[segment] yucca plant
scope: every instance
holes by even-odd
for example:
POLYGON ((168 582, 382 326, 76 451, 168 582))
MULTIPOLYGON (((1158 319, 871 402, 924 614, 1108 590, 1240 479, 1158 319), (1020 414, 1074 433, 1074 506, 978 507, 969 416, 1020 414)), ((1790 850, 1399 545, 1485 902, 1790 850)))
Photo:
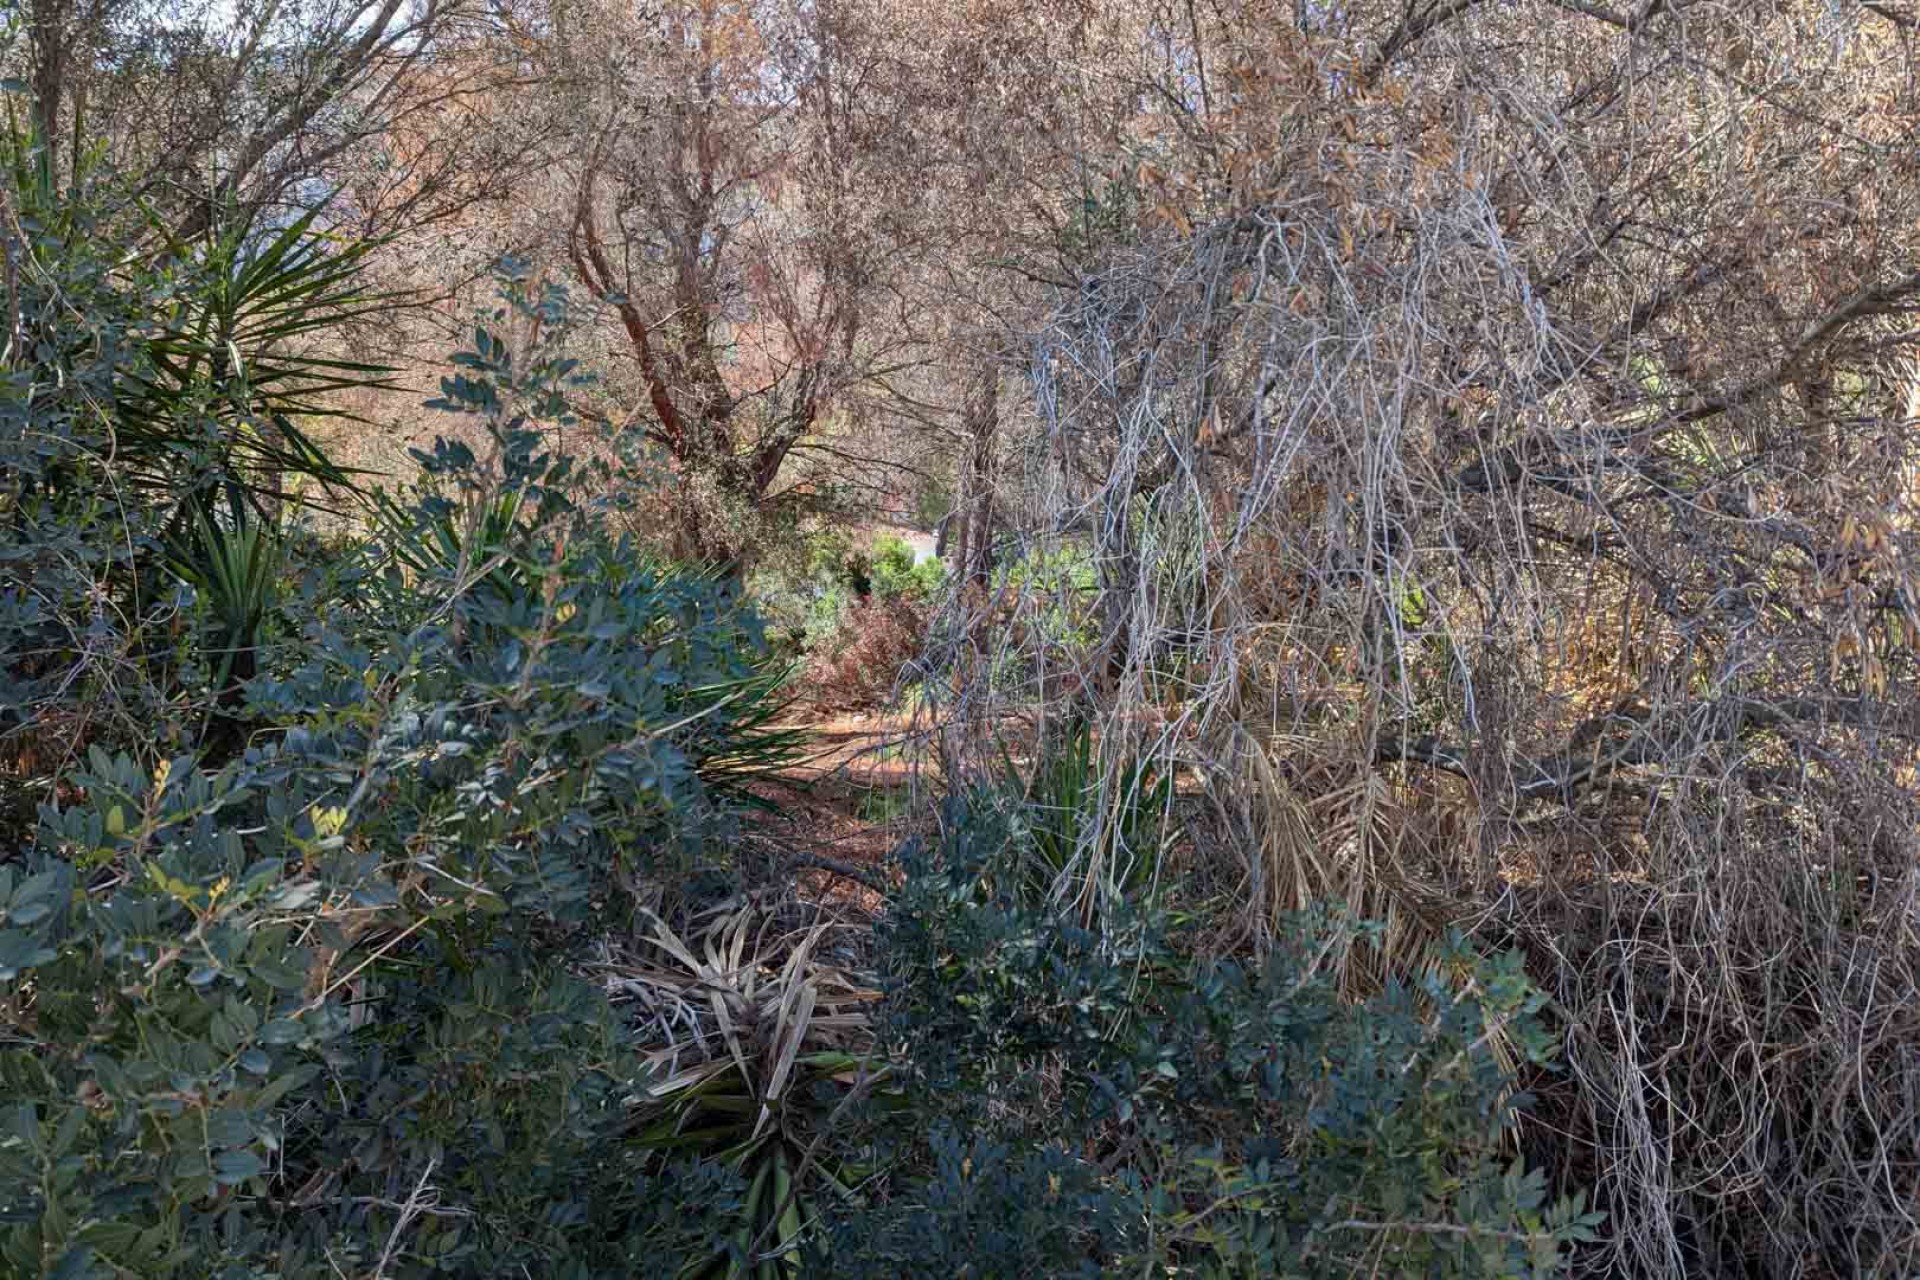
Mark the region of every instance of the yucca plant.
POLYGON ((1132 895, 1150 885, 1158 869, 1164 842, 1162 825, 1172 798, 1172 776, 1145 759, 1110 761, 1101 753, 1090 719, 1075 716, 1045 750, 1028 779, 1007 759, 1004 764, 1007 787, 1022 798, 1020 829, 1032 854, 1037 889, 1061 891, 1071 876, 1078 896, 1091 893, 1104 898, 1132 895))
POLYGON ((692 699, 710 702, 724 732, 716 737, 717 749, 699 760, 699 775, 715 797, 749 809, 770 810, 771 803, 750 789, 752 783, 772 778, 790 769, 803 758, 811 733, 808 728, 785 721, 794 701, 783 694, 793 674, 789 668, 772 668, 723 687, 713 687, 692 691, 692 699))
POLYGON ((204 613, 203 658, 210 675, 209 687, 214 694, 201 735, 221 716, 231 721, 242 698, 242 685, 257 674, 257 656, 286 566, 284 546, 276 527, 253 515, 236 500, 224 525, 198 508, 193 509, 189 534, 170 545, 166 566, 176 577, 193 587, 204 613))
POLYGON ((867 1010, 881 995, 849 971, 820 958, 821 945, 834 925, 823 922, 798 930, 781 930, 768 912, 752 901, 734 901, 701 916, 690 943, 657 917, 645 953, 637 962, 611 968, 612 983, 643 1007, 651 1046, 643 1056, 651 1077, 639 1106, 640 1142, 659 1153, 696 1154, 736 1170, 749 1187, 728 1247, 688 1270, 687 1276, 754 1277, 758 1280, 797 1274, 801 1234, 818 1215, 809 1183, 845 1195, 850 1172, 821 1156, 815 1139, 833 1121, 833 1100, 870 1087, 886 1073, 873 1059, 873 1034, 867 1010))
POLYGON ((257 520, 247 520, 228 527, 195 513, 193 540, 177 549, 168 562, 176 574, 195 588, 207 608, 213 631, 229 654, 228 668, 232 668, 236 655, 253 650, 259 638, 260 629, 273 603, 284 559, 276 530, 257 520))
POLYGON ((248 221, 231 222, 199 243, 164 240, 176 279, 170 302, 147 333, 141 365, 123 382, 117 407, 117 446, 134 483, 170 493, 182 508, 221 490, 263 511, 287 498, 316 502, 297 482, 315 482, 332 493, 352 490, 354 472, 332 461, 299 424, 306 419, 354 417, 337 398, 342 391, 394 388, 391 367, 330 354, 319 338, 396 305, 397 296, 368 289, 365 266, 378 241, 346 241, 319 229, 324 209, 315 209, 276 229, 248 221))
POLYGON ((517 556, 523 550, 537 503, 526 489, 500 487, 491 492, 470 494, 463 503, 444 502, 429 509, 401 505, 387 494, 377 494, 374 499, 386 551, 412 580, 434 580, 463 590, 475 583, 488 583, 507 595, 526 589, 530 577, 517 556))

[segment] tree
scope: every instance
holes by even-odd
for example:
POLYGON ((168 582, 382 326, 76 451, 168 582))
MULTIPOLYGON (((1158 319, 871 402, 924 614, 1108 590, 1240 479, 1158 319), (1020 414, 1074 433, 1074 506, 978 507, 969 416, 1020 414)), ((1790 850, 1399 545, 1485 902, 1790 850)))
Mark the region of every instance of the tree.
POLYGON ((449 116, 474 105, 511 85, 514 73, 502 22, 469 0, 264 0, 232 6, 140 0, 29 0, 27 24, 31 121, 50 145, 46 159, 56 177, 71 177, 85 147, 99 140, 177 237, 191 241, 213 225, 247 220, 266 207, 304 209, 331 200, 337 219, 357 214, 368 231, 391 231, 444 215, 497 188, 503 170, 525 151, 498 145, 500 135, 455 127, 449 116), (405 201, 372 199, 372 172, 392 173, 395 160, 406 161, 405 201), (435 148, 405 148, 406 133, 436 116, 441 122, 435 148))
POLYGON ((578 280, 617 317, 639 398, 629 423, 664 456, 671 476, 672 544, 678 555, 716 563, 740 563, 764 522, 807 510, 821 495, 781 481, 784 464, 820 432, 824 417, 868 372, 878 353, 862 328, 876 267, 868 252, 859 147, 866 120, 845 32, 828 4, 795 14, 744 3, 673 4, 644 17, 609 9, 556 11, 554 47, 587 145, 575 158, 565 254, 578 280))
MULTIPOLYGON (((1920 967, 1907 919, 1920 756, 1920 531, 1913 424, 1920 121, 1909 24, 1882 6, 1543 3, 1176 7, 1143 13, 1136 76, 1119 184, 1133 213, 1072 271, 1034 365, 1043 421, 1017 448, 1034 502, 1000 507, 1033 547, 1090 541, 1097 561, 1096 633, 1070 653, 1116 761, 1137 748, 1220 781, 1252 938, 1307 900, 1338 895, 1395 918, 1406 964, 1447 920, 1490 921, 1541 949, 1569 1018, 1568 1168, 1595 1179, 1618 1227, 1604 1263, 1631 1274, 1900 1270, 1915 1245, 1907 1073, 1886 1050, 1915 1034, 1902 1005, 1920 967), (1141 716, 1142 705, 1176 708, 1164 730, 1141 716)), ((1059 657, 1034 600, 981 669, 1000 682, 1059 657)), ((1107 901, 1092 857, 1059 892, 1107 901)))

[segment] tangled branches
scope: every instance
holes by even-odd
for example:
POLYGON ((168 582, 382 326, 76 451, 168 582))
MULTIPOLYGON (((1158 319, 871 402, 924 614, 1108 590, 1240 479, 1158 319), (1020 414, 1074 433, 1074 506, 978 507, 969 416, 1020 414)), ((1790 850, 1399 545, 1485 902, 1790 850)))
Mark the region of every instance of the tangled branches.
MULTIPOLYGON (((945 620, 960 732, 949 745, 961 769, 1015 716, 1092 718, 1115 793, 1144 754, 1204 793, 1238 864, 1231 928, 1258 943, 1281 911, 1331 893, 1393 918, 1406 948, 1448 921, 1520 941, 1565 1009, 1573 1086, 1553 1094, 1563 1174, 1596 1184, 1615 1224, 1604 1264, 1636 1273, 1904 1273, 1920 1261, 1920 1027, 1914 1007, 1920 590, 1910 316, 1920 292, 1912 263, 1914 92, 1889 29, 1772 4, 1709 20, 1654 6, 1632 20, 1584 6, 1446 7, 1427 23, 1288 37, 1284 57, 1228 30, 1213 55, 1238 105, 1209 104, 1208 125, 1257 108, 1290 123, 1264 155, 1196 173, 1201 206, 1108 249, 1036 344, 1032 373, 1039 412, 1002 499, 1022 516, 1011 568, 945 620), (1314 68, 1256 102, 1250 70, 1278 63, 1314 68), (1379 56, 1362 93, 1340 71, 1355 40, 1379 56)), ((1113 832, 1091 824, 1056 889, 1091 915, 1122 890, 1102 877, 1113 832)))

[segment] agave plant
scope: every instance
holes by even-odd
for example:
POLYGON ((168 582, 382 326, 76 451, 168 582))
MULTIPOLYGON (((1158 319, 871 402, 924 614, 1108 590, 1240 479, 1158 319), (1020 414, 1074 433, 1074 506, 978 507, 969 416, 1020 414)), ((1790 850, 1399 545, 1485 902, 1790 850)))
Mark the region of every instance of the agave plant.
POLYGON ((728 1247, 688 1273, 766 1279, 797 1274, 800 1237, 815 1214, 810 1182, 845 1195, 850 1172, 819 1158, 815 1138, 833 1121, 834 1100, 876 1083, 886 1072, 873 1061, 873 1031, 866 1010, 881 994, 846 969, 821 958, 821 945, 835 926, 823 921, 798 930, 779 929, 771 913, 753 901, 733 901, 697 919, 687 941, 656 916, 644 953, 635 963, 609 967, 610 985, 632 997, 645 1012, 649 1082, 639 1103, 640 1142, 659 1152, 693 1152, 731 1167, 748 1182, 738 1226, 728 1247))

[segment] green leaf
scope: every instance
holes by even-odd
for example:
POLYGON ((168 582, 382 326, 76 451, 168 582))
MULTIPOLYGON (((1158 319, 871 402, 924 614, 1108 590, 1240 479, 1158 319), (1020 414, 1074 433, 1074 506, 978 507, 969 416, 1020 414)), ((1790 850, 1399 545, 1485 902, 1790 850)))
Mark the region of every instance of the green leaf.
POLYGON ((264 1163, 252 1150, 244 1148, 219 1152, 211 1162, 215 1180, 224 1185, 236 1185, 262 1173, 266 1167, 264 1163))
POLYGON ((252 1100, 252 1106, 257 1111, 264 1111, 271 1108, 292 1091, 305 1085, 318 1074, 318 1068, 311 1065, 304 1065, 276 1078, 257 1093, 252 1100))
POLYGON ((306 1033, 297 1021, 276 1018, 267 1022, 259 1030, 258 1037, 261 1043, 269 1045, 286 1045, 296 1043, 305 1037, 306 1033))

